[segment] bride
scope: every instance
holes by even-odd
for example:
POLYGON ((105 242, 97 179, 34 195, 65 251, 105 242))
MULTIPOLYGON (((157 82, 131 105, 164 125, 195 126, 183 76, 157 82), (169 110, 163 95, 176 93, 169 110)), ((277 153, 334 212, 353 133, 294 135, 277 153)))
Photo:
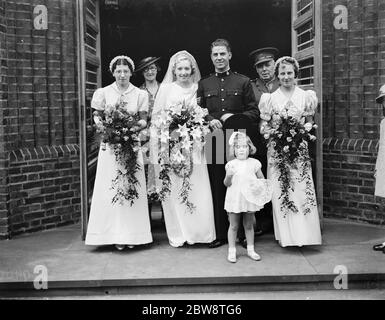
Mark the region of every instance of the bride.
MULTIPOLYGON (((171 246, 176 247, 183 246, 186 241, 188 244, 203 243, 209 243, 216 239, 211 191, 206 162, 205 163, 203 148, 194 148, 193 155, 193 169, 189 178, 191 185, 191 189, 188 195, 188 201, 193 204, 195 208, 193 212, 189 212, 179 195, 184 180, 171 169, 169 177, 171 182, 170 192, 162 203, 167 234, 171 246)), ((152 134, 150 145, 152 157, 151 158, 155 165, 157 189, 160 190, 161 182, 159 178, 160 168, 158 156, 158 146, 160 131, 156 119, 160 117, 161 112, 167 107, 176 105, 180 103, 192 104, 196 105, 196 98, 197 84, 200 79, 200 73, 196 62, 193 56, 186 51, 179 51, 171 57, 167 72, 157 94, 154 104, 152 119, 154 119, 151 130, 152 134)))

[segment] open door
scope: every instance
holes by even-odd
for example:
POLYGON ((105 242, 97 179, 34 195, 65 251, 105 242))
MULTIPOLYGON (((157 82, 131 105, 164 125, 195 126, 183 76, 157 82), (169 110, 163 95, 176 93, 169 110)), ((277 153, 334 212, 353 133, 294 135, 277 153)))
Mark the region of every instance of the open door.
POLYGON ((292 54, 298 61, 300 65, 300 70, 298 80, 298 85, 305 89, 311 89, 315 91, 319 100, 319 105, 315 117, 315 121, 318 125, 317 134, 317 141, 315 149, 311 153, 314 159, 313 166, 314 179, 316 190, 321 226, 323 219, 323 168, 322 145, 323 136, 322 129, 322 41, 321 0, 292 0, 292 54))
POLYGON ((80 121, 79 128, 80 133, 81 189, 81 212, 82 238, 84 241, 87 228, 89 211, 92 195, 93 186, 95 178, 98 149, 98 144, 93 127, 92 111, 90 105, 91 99, 94 91, 101 86, 100 53, 99 18, 99 0, 77 0, 78 48, 78 70, 79 106, 79 117, 80 121))

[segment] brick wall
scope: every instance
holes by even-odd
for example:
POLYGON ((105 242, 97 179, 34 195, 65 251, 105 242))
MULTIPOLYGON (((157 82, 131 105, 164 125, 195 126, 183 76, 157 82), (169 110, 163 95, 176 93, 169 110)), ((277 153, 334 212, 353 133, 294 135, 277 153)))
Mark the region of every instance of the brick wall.
POLYGON ((374 197, 374 180, 373 176, 378 146, 377 140, 361 139, 338 139, 328 138, 324 140, 324 213, 326 216, 337 217, 366 222, 377 224, 385 224, 385 198, 374 197))
POLYGON ((26 231, 33 231, 78 221, 80 209, 78 204, 80 196, 78 138, 77 63, 76 52, 76 25, 75 0, 8 0, 0 2, 0 47, 2 75, 1 100, 0 154, 0 196, 1 200, 0 211, 0 237, 6 237, 26 231), (48 10, 48 30, 35 30, 33 21, 35 17, 33 11, 36 5, 45 5, 48 10), (4 81, 3 71, 7 73, 4 81))
MULTIPOLYGON (((7 208, 8 196, 8 186, 7 175, 8 177, 7 169, 8 165, 7 160, 7 156, 5 150, 5 127, 2 121, 0 121, 0 238, 7 237, 8 235, 8 212, 7 208)), ((5 17, 5 0, 0 0, 0 119, 4 118, 6 107, 7 109, 7 93, 8 89, 7 84, 7 64, 6 37, 7 29, 5 17)))
POLYGON ((11 152, 10 159, 9 173, 10 197, 9 203, 10 221, 10 235, 16 235, 28 231, 28 232, 37 231, 70 224, 80 219, 79 176, 79 145, 71 145, 47 147, 48 146, 29 149, 26 148, 11 152))
POLYGON ((323 108, 324 138, 324 200, 326 216, 336 216, 381 224, 385 224, 385 214, 384 199, 374 197, 374 179, 373 175, 378 148, 379 130, 379 125, 381 118, 381 109, 374 101, 379 88, 385 81, 385 2, 380 0, 323 0, 322 4, 323 10, 323 95, 324 103, 323 108), (348 30, 336 30, 333 26, 333 20, 336 15, 332 12, 337 5, 345 5, 348 10, 348 30))
POLYGON ((7 31, 8 77, 9 90, 8 95, 8 104, 9 114, 5 119, 8 130, 6 145, 9 151, 20 148, 48 145, 61 145, 77 143, 77 128, 76 59, 76 27, 74 1, 69 0, 31 1, 19 1, 6 1, 7 31), (35 6, 45 4, 48 10, 48 30, 35 30, 33 26, 33 10, 35 6))

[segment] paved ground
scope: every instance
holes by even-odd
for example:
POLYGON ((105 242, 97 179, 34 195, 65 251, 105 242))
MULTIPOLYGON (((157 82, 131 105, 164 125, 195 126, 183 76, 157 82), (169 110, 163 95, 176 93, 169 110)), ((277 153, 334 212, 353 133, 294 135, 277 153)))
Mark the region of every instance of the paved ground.
MULTIPOLYGON (((235 264, 229 264, 226 259, 227 246, 209 250, 205 245, 200 245, 177 248, 169 247, 162 222, 158 218, 153 225, 154 243, 148 246, 125 250, 121 252, 117 251, 111 246, 99 247, 85 246, 80 237, 80 226, 76 225, 38 233, 23 235, 8 241, 0 241, 0 284, 33 281, 39 273, 39 265, 47 268, 49 281, 76 282, 82 286, 88 282, 96 286, 104 281, 124 280, 137 281, 161 281, 165 279, 176 279, 188 284, 196 281, 204 283, 205 279, 221 278, 225 282, 234 279, 259 279, 265 277, 279 277, 279 282, 292 276, 307 277, 320 277, 346 271, 350 274, 360 275, 375 274, 385 276, 385 254, 371 250, 373 245, 385 241, 385 228, 381 227, 338 220, 325 219, 323 230, 323 245, 299 248, 281 248, 274 239, 273 233, 256 238, 256 250, 262 257, 262 261, 256 262, 249 259, 243 247, 238 247, 239 261, 235 264)), ((274 292, 269 296, 274 299, 274 292)), ((381 295, 384 291, 378 291, 381 295)))

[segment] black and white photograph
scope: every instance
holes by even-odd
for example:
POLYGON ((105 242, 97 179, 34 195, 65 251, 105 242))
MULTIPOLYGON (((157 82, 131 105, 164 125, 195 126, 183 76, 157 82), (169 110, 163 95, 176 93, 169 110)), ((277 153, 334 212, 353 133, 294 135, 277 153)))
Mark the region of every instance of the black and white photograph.
POLYGON ((385 1, 377 0, 0 0, 0 300, 136 300, 130 311, 139 319, 183 318, 191 316, 233 318, 256 314, 249 301, 284 300, 385 300, 385 1))

